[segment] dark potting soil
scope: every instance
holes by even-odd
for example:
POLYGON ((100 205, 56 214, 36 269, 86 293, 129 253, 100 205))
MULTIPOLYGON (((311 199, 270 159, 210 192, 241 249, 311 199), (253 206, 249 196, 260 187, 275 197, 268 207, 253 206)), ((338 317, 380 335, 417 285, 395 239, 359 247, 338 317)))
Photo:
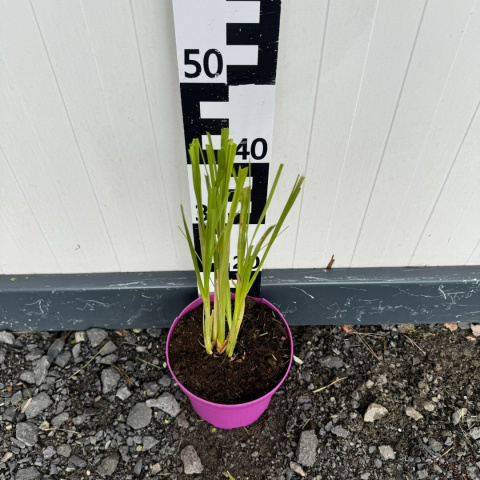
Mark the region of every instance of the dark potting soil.
POLYGON ((228 404, 241 404, 260 398, 276 387, 286 373, 290 357, 290 345, 289 336, 282 319, 268 306, 247 299, 244 317, 232 361, 224 354, 207 355, 203 346, 203 329, 202 325, 203 305, 181 318, 173 331, 169 346, 170 363, 177 379, 192 393, 201 398, 215 403, 228 404))

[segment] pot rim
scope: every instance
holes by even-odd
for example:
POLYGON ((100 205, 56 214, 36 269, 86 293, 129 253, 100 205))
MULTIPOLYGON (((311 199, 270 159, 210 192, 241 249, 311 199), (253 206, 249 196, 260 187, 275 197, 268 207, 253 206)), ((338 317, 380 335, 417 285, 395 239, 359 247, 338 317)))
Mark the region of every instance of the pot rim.
MULTIPOLYGON (((171 367, 168 353, 171 336, 175 327, 181 318, 187 313, 203 303, 201 296, 185 307, 180 314, 174 321, 171 326, 167 337, 166 350, 166 357, 169 370, 174 380, 185 394, 189 397, 202 404, 226 410, 232 409, 232 410, 240 406, 253 406, 257 404, 262 403, 276 392, 283 383, 290 371, 293 359, 294 352, 293 349, 293 337, 289 325, 281 312, 270 302, 266 299, 248 296, 247 298, 250 298, 259 303, 265 304, 278 314, 285 324, 288 334, 290 342, 290 358, 287 370, 279 383, 271 390, 263 396, 248 402, 236 404, 222 404, 211 402, 197 396, 184 387, 182 383, 177 379, 171 367)), ((232 299, 234 299, 235 294, 232 292, 232 299)), ((213 292, 210 296, 213 301, 213 292)))

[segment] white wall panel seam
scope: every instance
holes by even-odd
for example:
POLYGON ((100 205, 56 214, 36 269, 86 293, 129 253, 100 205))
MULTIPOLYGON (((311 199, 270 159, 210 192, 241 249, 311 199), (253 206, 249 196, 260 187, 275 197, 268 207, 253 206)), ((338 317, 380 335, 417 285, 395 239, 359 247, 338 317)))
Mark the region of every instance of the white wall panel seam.
MULTIPOLYGON (((145 74, 138 36, 136 21, 132 4, 132 0, 129 0, 130 11, 132 20, 135 37, 137 52, 140 64, 143 83, 144 91, 147 101, 149 117, 156 153, 157 160, 160 171, 161 179, 163 188, 162 190, 165 201, 165 204, 167 212, 167 216, 170 226, 173 226, 173 223, 171 213, 169 206, 168 196, 166 194, 166 189, 165 178, 162 166, 162 162, 160 160, 160 150, 159 150, 157 137, 155 133, 151 104, 146 81, 145 74)), ((178 244, 174 240, 172 231, 170 227, 169 231, 169 235, 173 245, 178 264, 179 259, 178 244)))
POLYGON ((470 265, 470 262, 475 253, 477 249, 480 249, 480 238, 477 243, 471 252, 468 259, 466 263, 466 265, 470 265))
POLYGON ((365 74, 369 56, 378 10, 379 5, 379 1, 377 1, 369 37, 368 45, 366 51, 358 90, 354 109, 350 125, 350 128, 343 157, 341 171, 338 179, 334 202, 332 207, 329 224, 327 232, 326 241, 324 245, 324 250, 322 254, 322 258, 326 257, 328 245, 328 240, 330 236, 330 233, 334 219, 334 214, 338 199, 338 196, 343 175, 345 168, 345 164, 349 150, 353 131, 357 114, 359 101, 361 97, 362 90, 364 82, 365 74))
MULTIPOLYGON (((446 185, 449 179, 451 173, 460 154, 465 141, 479 110, 480 106, 480 99, 472 116, 469 123, 464 135, 461 141, 445 178, 435 202, 433 207, 424 226, 413 251, 408 265, 412 267, 412 262, 416 252, 429 224, 430 221, 446 185)), ((466 264, 473 254, 473 251, 468 258, 466 264)))
MULTIPOLYGON (((3 155, 10 170, 25 200, 25 202, 33 217, 38 227, 44 238, 47 245, 58 268, 61 273, 63 271, 60 264, 45 233, 37 219, 27 198, 14 170, 11 165, 7 155, 3 149, 3 148, 0 144, 0 150, 3 155)), ((21 256, 24 256, 23 251, 21 256)))
POLYGON ((414 41, 400 89, 395 107, 381 156, 377 169, 375 177, 369 196, 360 227, 358 231, 354 249, 350 259, 349 266, 351 267, 355 257, 356 251, 366 218, 367 212, 372 199, 372 195, 375 189, 383 160, 394 124, 398 109, 410 68, 413 56, 425 14, 429 0, 426 0, 422 12, 414 41))
POLYGON ((135 219, 137 228, 139 232, 143 251, 148 266, 150 267, 150 260, 146 248, 144 240, 144 234, 141 229, 136 210, 134 207, 130 183, 126 174, 124 165, 123 156, 121 155, 117 139, 117 135, 115 130, 110 109, 105 92, 105 87, 96 56, 84 7, 83 0, 79 0, 84 20, 90 46, 98 77, 102 90, 106 110, 111 127, 112 132, 117 152, 119 153, 120 161, 122 168, 122 172, 124 177, 129 199, 135 219))
MULTIPOLYGON (((308 145, 306 155, 305 170, 305 174, 307 173, 313 134, 313 128, 316 112, 315 106, 316 106, 318 97, 320 80, 324 55, 324 51, 325 47, 330 6, 330 0, 328 0, 326 9, 321 50, 320 51, 320 59, 316 75, 316 88, 313 102, 314 108, 313 108, 308 141, 308 145)), ((299 205, 299 214, 297 218, 296 231, 294 246, 293 263, 295 263, 297 252, 298 239, 300 232, 301 213, 303 205, 303 201, 305 192, 305 188, 303 188, 300 196, 299 205)), ((306 177, 306 182, 309 182, 308 177, 306 177)))
MULTIPOLYGON (((459 43, 451 66, 432 118, 415 166, 415 170, 410 180, 409 185, 405 190, 405 195, 403 196, 401 204, 403 205, 408 194, 411 185, 415 177, 415 173, 422 158, 422 154, 429 139, 431 130, 437 116, 438 111, 443 99, 449 83, 452 73, 454 70, 457 58, 459 53, 475 7, 477 0, 475 0, 471 13, 466 22, 461 39, 459 43)), ((410 265, 419 244, 435 208, 455 162, 475 117, 478 108, 478 104, 457 150, 444 182, 441 187, 434 205, 430 213, 409 260, 408 265, 410 265)), ((397 213, 396 219, 387 240, 386 245, 388 245, 397 224, 399 216, 402 211, 402 207, 401 206, 397 213)), ((380 261, 382 262, 386 252, 384 248, 380 261)))
MULTIPOLYGON (((106 223, 96 192, 91 180, 90 174, 86 166, 84 156, 79 144, 77 136, 58 80, 44 37, 43 33, 40 26, 35 9, 31 0, 29 0, 30 5, 33 15, 46 55, 48 59, 50 68, 66 115, 79 155, 82 161, 83 168, 86 174, 101 217, 105 227, 105 231, 108 237, 118 268, 120 268, 120 264, 111 237, 110 232, 106 223)), ((90 266, 91 263, 91 259, 87 258, 87 261, 90 266)))
MULTIPOLYGON (((37 225, 42 234, 56 264, 60 272, 63 272, 62 267, 48 238, 42 226, 38 220, 26 195, 11 164, 7 154, 0 145, 0 148, 8 166, 14 178, 37 225)), ((31 130, 37 140, 38 140, 38 135, 33 125, 29 114, 25 107, 25 103, 17 88, 15 89, 15 93, 22 107, 23 112, 31 130)), ((6 61, 0 51, 0 56, 4 63, 8 76, 14 86, 16 83, 6 61)), ((76 242, 78 239, 67 209, 63 208, 64 211, 69 223, 71 229, 75 236, 76 242)), ((36 161, 43 163, 44 167, 48 172, 49 169, 48 162, 41 162, 38 152, 36 155, 36 161)), ((53 187, 58 197, 61 198, 54 181, 53 183, 53 187)), ((44 154, 39 144, 38 146, 39 151, 44 154)), ((82 250, 81 254, 86 259, 84 252, 82 250)))

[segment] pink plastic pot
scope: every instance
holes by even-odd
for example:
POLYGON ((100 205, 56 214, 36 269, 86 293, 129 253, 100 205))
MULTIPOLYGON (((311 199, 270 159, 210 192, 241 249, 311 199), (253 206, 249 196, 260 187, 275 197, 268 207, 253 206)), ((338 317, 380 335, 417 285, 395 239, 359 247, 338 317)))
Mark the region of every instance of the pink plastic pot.
MULTIPOLYGON (((290 339, 290 358, 287 371, 282 379, 276 387, 264 396, 253 401, 241 404, 227 405, 213 403, 202 399, 193 394, 182 385, 175 376, 170 365, 168 350, 172 333, 179 319, 202 304, 202 298, 199 298, 187 306, 175 320, 171 327, 167 338, 166 351, 167 363, 170 371, 174 379, 182 390, 188 397, 194 409, 199 415, 203 419, 216 427, 223 429, 231 429, 246 426, 256 421, 267 408, 273 395, 278 389, 284 381, 290 370, 293 357, 293 341, 290 329, 284 317, 276 307, 266 300, 252 297, 256 302, 265 304, 275 311, 284 322, 290 339)), ((213 302, 213 293, 210 298, 213 302)))

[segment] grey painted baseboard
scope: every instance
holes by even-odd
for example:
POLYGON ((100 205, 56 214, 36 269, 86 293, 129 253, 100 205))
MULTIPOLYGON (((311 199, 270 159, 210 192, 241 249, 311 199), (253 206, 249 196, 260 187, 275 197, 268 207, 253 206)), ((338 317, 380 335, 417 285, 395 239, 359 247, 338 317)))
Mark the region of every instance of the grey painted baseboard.
MULTIPOLYGON (((262 296, 276 305, 284 313, 290 325, 416 323, 480 322, 480 266, 456 267, 390 268, 265 270, 262 274, 262 296)), ((193 272, 149 272, 145 273, 118 273, 6 276, 0 276, 0 330, 24 331, 33 330, 81 330, 96 326, 110 329, 127 328, 168 327, 183 308, 197 296, 193 272)))

